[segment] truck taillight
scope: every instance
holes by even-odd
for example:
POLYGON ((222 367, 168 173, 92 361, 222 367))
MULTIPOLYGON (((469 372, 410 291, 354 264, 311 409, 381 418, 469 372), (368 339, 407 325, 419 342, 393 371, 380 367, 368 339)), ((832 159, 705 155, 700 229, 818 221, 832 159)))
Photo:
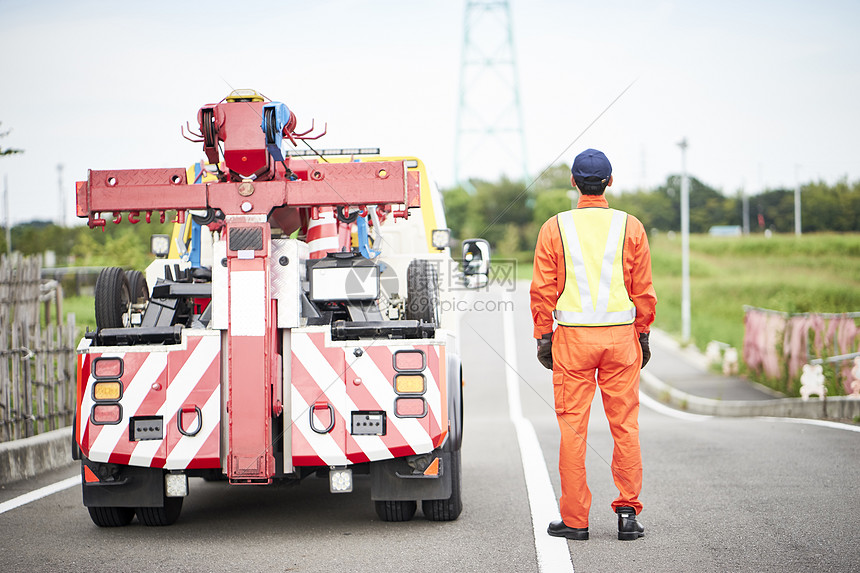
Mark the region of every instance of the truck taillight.
POLYGON ((122 398, 123 390, 121 378, 124 370, 123 358, 101 356, 94 359, 92 366, 92 374, 95 379, 92 385, 92 397, 95 403, 92 408, 90 418, 93 424, 101 425, 110 424, 118 424, 122 418, 122 407, 118 402, 122 398))
POLYGON ((93 362, 92 370, 94 377, 99 379, 112 378, 121 378, 123 371, 123 362, 121 358, 117 357, 98 357, 93 362))
POLYGON ((405 371, 422 371, 426 366, 425 356, 423 351, 419 350, 399 350, 394 353, 393 359, 395 371, 396 370, 400 372, 405 371))
POLYGON ((420 397, 400 397, 395 400, 395 416, 402 418, 415 418, 424 417, 427 413, 427 405, 424 399, 420 397))
POLYGON ((122 417, 122 407, 118 404, 97 404, 92 409, 91 419, 93 423, 98 425, 113 424, 119 423, 122 417))
POLYGON ((395 389, 398 394, 423 394, 425 391, 425 380, 423 374, 397 374, 395 377, 395 389))
POLYGON ((97 401, 117 401, 121 398, 122 392, 122 383, 118 380, 112 380, 108 381, 98 381, 93 384, 93 398, 97 401))

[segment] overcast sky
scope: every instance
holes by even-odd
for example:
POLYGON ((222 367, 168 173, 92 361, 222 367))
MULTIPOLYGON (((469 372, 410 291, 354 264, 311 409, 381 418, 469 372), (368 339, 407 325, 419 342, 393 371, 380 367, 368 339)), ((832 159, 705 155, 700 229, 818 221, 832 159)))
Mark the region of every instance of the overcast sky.
MULTIPOLYGON (((195 120, 199 106, 219 101, 234 88, 253 88, 294 110, 301 129, 328 122, 328 133, 315 147, 378 146, 387 154, 420 156, 441 186, 453 184, 464 0, 325 0, 294 2, 73 1, 0 0, 0 131, 12 130, 0 146, 25 149, 25 154, 0 158, 0 174, 8 179, 13 223, 37 219, 59 220, 62 215, 57 165, 61 163, 68 222, 74 221, 74 181, 86 179, 87 169, 183 167, 202 158, 202 146, 181 139, 180 126, 195 120)), ((616 188, 624 190, 656 186, 681 169, 680 139, 688 139, 687 167, 691 174, 730 195, 743 187, 750 193, 812 180, 860 179, 860 2, 832 0, 610 1, 510 0, 527 152, 526 167, 533 178, 556 160, 567 162, 587 146, 605 150, 613 164, 616 188), (578 140, 574 140, 609 105, 609 109, 578 140)), ((466 158, 459 174, 495 179, 502 170, 515 178, 523 174, 520 161, 466 158)))

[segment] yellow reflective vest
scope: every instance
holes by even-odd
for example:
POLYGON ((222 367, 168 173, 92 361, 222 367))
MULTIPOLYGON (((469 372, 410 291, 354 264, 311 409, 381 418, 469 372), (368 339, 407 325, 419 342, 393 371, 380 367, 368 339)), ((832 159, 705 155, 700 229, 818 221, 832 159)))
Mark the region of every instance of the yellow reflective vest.
POLYGON ((627 216, 625 212, 607 208, 582 208, 559 213, 557 218, 564 250, 565 272, 565 286, 557 301, 554 315, 558 324, 565 326, 605 326, 633 324, 636 314, 636 309, 626 290, 623 273, 624 244, 627 216))

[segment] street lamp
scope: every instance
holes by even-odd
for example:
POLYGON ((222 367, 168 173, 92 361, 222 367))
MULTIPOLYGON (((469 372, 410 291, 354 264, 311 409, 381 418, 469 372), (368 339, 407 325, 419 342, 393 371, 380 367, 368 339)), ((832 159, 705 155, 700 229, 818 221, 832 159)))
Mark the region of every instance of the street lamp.
POLYGON ((688 146, 686 138, 677 144, 681 150, 681 162, 682 166, 681 181, 681 225, 682 247, 682 296, 681 307, 682 329, 682 344, 689 344, 691 333, 690 275, 689 256, 689 183, 686 168, 686 150, 688 146))

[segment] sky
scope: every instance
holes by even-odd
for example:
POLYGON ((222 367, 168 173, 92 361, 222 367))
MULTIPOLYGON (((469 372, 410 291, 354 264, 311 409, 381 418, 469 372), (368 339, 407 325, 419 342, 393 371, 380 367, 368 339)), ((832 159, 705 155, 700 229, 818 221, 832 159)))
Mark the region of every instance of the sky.
MULTIPOLYGON (((554 162, 571 163, 576 154, 589 146, 603 150, 612 162, 616 191, 656 187, 681 169, 680 140, 687 138, 686 168, 691 175, 727 194, 794 187, 798 182, 860 180, 860 3, 839 0, 803 1, 604 0, 600 3, 556 0, 510 0, 511 25, 526 153, 523 161, 518 141, 495 154, 492 141, 475 149, 456 145, 466 0, 331 0, 240 3, 149 0, 145 2, 99 1, 0 0, 0 132, 11 130, 0 146, 24 149, 24 154, 0 157, 0 172, 10 196, 9 214, 13 224, 38 219, 75 224, 73 182, 86 179, 88 169, 183 167, 202 159, 202 146, 182 139, 179 127, 195 123, 199 107, 222 100, 233 88, 252 88, 294 110, 301 130, 327 125, 328 135, 313 143, 316 148, 379 147, 384 154, 420 156, 441 188, 455 184, 455 176, 488 178, 528 176, 529 183, 554 162)), ((497 117, 499 126, 516 120, 508 66, 466 78, 467 111, 497 117), (498 104, 502 114, 488 113, 498 104)), ((504 54, 508 44, 487 29, 507 30, 497 10, 470 25, 470 44, 490 55, 504 54)), ((469 113, 459 116, 459 126, 469 126, 469 113)))

